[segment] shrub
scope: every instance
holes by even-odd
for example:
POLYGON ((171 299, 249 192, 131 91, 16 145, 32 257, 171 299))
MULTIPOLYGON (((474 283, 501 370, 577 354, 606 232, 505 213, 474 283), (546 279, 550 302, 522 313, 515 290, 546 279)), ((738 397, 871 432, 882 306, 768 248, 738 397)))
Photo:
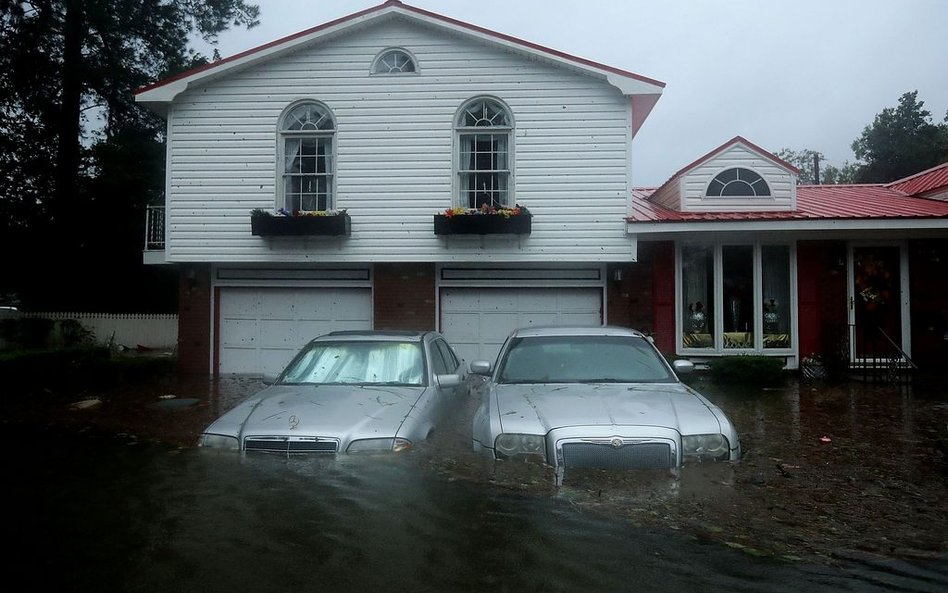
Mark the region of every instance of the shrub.
POLYGON ((708 362, 710 374, 714 380, 721 382, 734 383, 765 384, 770 385, 779 383, 784 381, 787 374, 784 368, 784 359, 777 357, 747 355, 722 357, 713 359, 708 362))

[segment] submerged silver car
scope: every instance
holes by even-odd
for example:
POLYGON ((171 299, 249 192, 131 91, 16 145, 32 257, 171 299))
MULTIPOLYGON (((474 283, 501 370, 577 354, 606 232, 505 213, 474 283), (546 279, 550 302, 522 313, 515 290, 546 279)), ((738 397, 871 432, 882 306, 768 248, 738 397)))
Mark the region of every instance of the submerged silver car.
POLYGON ((443 415, 458 399, 464 386, 463 364, 441 335, 435 332, 342 331, 321 336, 307 343, 272 384, 225 414, 206 428, 199 441, 200 446, 249 451, 321 454, 407 451, 416 443, 427 438, 443 415))
POLYGON ((592 328, 541 328, 516 330, 508 338, 498 356, 496 368, 484 360, 471 363, 471 372, 490 377, 473 420, 473 448, 495 459, 530 459, 542 461, 561 471, 571 468, 606 469, 677 469, 687 460, 738 460, 741 454, 737 431, 723 411, 678 379, 674 371, 687 372, 694 368, 689 361, 675 361, 673 369, 644 334, 625 328, 600 327, 592 328))

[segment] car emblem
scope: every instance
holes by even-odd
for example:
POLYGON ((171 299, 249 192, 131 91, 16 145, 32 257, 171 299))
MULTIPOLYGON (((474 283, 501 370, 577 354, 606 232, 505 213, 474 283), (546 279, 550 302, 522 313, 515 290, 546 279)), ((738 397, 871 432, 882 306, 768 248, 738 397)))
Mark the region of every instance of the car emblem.
POLYGON ((624 443, 623 442, 621 438, 613 438, 611 441, 611 446, 616 449, 618 449, 622 447, 624 443))
POLYGON ((291 430, 296 429, 299 424, 300 420, 299 419, 296 415, 291 415, 288 420, 289 428, 291 430))

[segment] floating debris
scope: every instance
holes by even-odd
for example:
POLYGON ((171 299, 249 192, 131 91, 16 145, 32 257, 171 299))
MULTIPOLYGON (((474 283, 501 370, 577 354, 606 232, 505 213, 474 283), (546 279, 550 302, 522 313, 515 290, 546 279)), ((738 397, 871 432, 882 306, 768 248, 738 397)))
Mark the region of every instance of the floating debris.
POLYGON ((97 398, 93 398, 75 402, 70 405, 70 408, 74 410, 81 410, 91 408, 99 405, 103 402, 97 398))

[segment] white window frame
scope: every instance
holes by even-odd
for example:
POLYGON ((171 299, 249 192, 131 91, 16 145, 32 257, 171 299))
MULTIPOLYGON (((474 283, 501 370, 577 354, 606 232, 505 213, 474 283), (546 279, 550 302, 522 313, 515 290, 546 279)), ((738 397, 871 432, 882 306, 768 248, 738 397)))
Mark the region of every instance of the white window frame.
POLYGON ((286 140, 293 138, 329 138, 330 146, 328 157, 330 165, 326 174, 313 174, 317 176, 323 176, 327 178, 327 185, 326 210, 336 209, 336 191, 337 129, 337 118, 330 108, 322 102, 310 99, 306 99, 293 102, 284 110, 278 120, 277 132, 276 197, 277 208, 284 208, 291 210, 287 204, 286 140), (294 110, 305 105, 314 105, 325 111, 332 123, 331 129, 313 131, 309 130, 298 131, 286 130, 286 120, 294 110))
POLYGON ((370 75, 375 76, 396 76, 419 75, 420 71, 418 62, 413 53, 402 47, 388 47, 379 52, 373 61, 370 70, 370 75), (389 69, 382 71, 379 70, 382 61, 388 56, 396 53, 404 55, 412 64, 414 70, 408 71, 393 71, 389 69))
POLYGON ((706 185, 703 193, 703 197, 714 200, 717 199, 731 199, 740 198, 761 199, 774 198, 773 190, 765 175, 753 168, 748 166, 728 166, 715 173, 706 185), (708 194, 711 186, 718 178, 722 174, 732 170, 746 170, 751 172, 758 176, 767 189, 768 194, 756 194, 725 195, 721 194, 714 195, 708 194))
POLYGON ((515 203, 514 194, 514 137, 515 123, 512 112, 508 105, 497 97, 484 95, 471 98, 464 102, 455 113, 453 121, 454 134, 453 159, 453 205, 465 208, 471 208, 464 178, 471 170, 462 166, 462 152, 463 148, 462 137, 470 135, 506 135, 506 168, 488 171, 506 176, 506 187, 504 197, 495 205, 500 206, 512 207, 515 203), (460 126, 460 121, 468 108, 482 101, 489 101, 495 104, 505 112, 508 125, 504 126, 460 126))
POLYGON ((796 241, 763 241, 750 239, 746 241, 697 241, 675 242, 675 341, 677 354, 700 357, 705 356, 711 357, 747 354, 780 356, 784 357, 793 356, 798 349, 799 331, 799 319, 797 277, 797 258, 796 241), (713 247, 714 311, 713 348, 689 348, 684 346, 683 339, 685 332, 682 326, 684 320, 682 250, 685 245, 713 247), (724 306, 723 248, 731 246, 753 247, 753 287, 755 304, 753 336, 755 344, 750 348, 724 348, 724 306), (789 348, 763 348, 763 299, 762 248, 767 246, 780 246, 789 248, 789 264, 790 318, 789 322, 791 334, 789 348))

